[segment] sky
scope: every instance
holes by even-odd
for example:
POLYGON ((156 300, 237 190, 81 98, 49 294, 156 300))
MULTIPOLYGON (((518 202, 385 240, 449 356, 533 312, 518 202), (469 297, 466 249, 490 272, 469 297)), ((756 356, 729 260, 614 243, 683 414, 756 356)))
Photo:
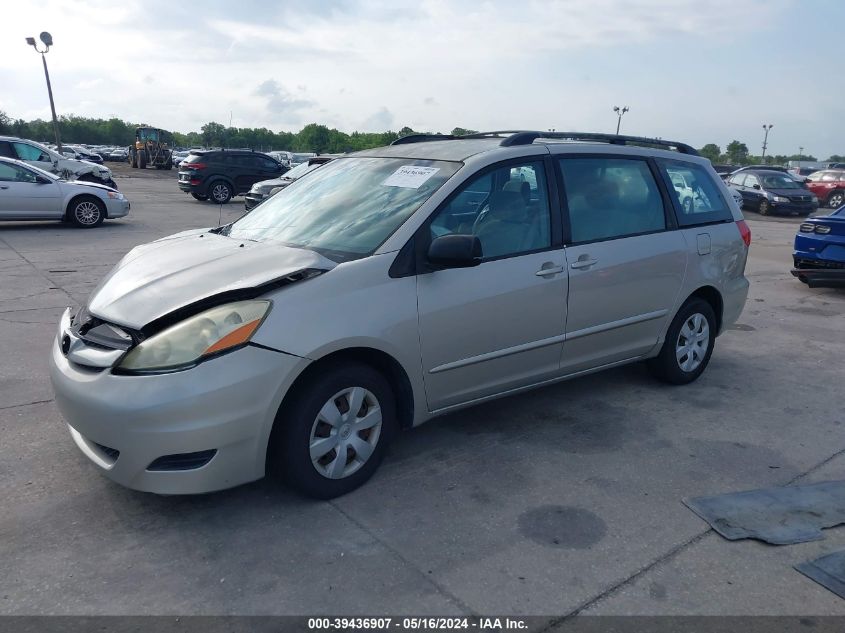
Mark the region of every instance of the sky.
POLYGON ((119 118, 182 132, 197 131, 206 122, 294 131, 313 121, 348 132, 412 129, 446 132, 457 126, 481 130, 514 129, 614 132, 617 120, 612 106, 628 106, 621 133, 679 140, 699 147, 712 141, 724 149, 733 138, 746 143, 753 154, 760 154, 764 124, 772 124, 767 154, 811 153, 822 159, 845 152, 845 69, 841 53, 841 33, 845 18, 845 0, 521 0, 517 2, 446 0, 264 0, 20 0, 5 3, 0 28, 0 109, 14 118, 50 118, 49 104, 40 60, 24 38, 49 30, 55 43, 47 56, 58 114, 119 118))

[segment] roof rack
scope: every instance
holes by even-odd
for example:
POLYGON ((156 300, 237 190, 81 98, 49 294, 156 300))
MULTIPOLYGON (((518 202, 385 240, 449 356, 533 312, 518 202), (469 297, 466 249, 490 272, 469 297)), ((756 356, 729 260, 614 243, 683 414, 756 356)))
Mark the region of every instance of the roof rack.
POLYGON ((396 140, 392 144, 414 143, 437 140, 449 140, 490 139, 501 138, 500 146, 506 147, 532 144, 536 139, 545 139, 600 142, 617 145, 630 145, 652 147, 673 150, 683 154, 698 156, 698 151, 688 144, 655 138, 584 132, 550 132, 519 130, 497 130, 499 131, 482 132, 460 136, 433 134, 417 134, 406 136, 396 140))

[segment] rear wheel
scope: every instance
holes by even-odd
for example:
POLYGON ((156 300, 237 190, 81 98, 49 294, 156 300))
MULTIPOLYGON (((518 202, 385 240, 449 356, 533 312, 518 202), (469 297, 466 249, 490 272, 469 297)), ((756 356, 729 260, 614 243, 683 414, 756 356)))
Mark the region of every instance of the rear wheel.
POLYGON ((211 201, 218 204, 227 204, 232 197, 233 193, 231 186, 223 180, 217 180, 210 185, 208 190, 211 201))
POLYGON ((842 206, 845 202, 845 192, 841 191, 833 191, 828 198, 826 206, 832 208, 837 209, 842 206))
POLYGON ((193 198, 199 201, 204 201, 208 200, 208 196, 192 192, 191 195, 193 198))
POLYGON ((655 376, 664 381, 673 384, 686 384, 698 378, 709 363, 717 330, 715 314, 710 304, 699 298, 692 298, 685 303, 678 312, 669 327, 664 343, 658 356, 648 361, 648 367, 655 376))
POLYGON ((769 215, 770 209, 770 204, 767 198, 763 198, 759 203, 758 209, 758 213, 763 216, 769 215))
POLYGON ((314 373, 293 397, 292 403, 285 403, 278 413, 271 443, 271 460, 277 472, 290 485, 302 493, 312 497, 327 499, 346 494, 366 482, 380 465, 396 426, 395 399, 388 383, 381 374, 369 366, 356 363, 327 365, 324 370, 314 373))
POLYGON ((147 159, 145 150, 141 150, 137 152, 137 156, 138 166, 141 169, 145 169, 147 165, 147 159))
POLYGON ((74 199, 70 204, 67 213, 67 218, 76 226, 80 228, 93 228, 100 225, 105 217, 106 212, 104 204, 97 198, 90 196, 84 196, 74 199))

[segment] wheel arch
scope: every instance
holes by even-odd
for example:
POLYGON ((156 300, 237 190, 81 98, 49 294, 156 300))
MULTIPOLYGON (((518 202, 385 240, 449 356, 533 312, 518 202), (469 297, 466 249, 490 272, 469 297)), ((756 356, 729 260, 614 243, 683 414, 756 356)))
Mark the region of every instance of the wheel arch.
POLYGON ((65 204, 64 212, 62 217, 64 221, 70 221, 70 209, 73 204, 81 199, 90 199, 95 201, 100 207, 103 213, 104 220, 109 218, 108 211, 108 207, 98 196, 88 193, 76 193, 69 197, 69 198, 65 204))
POLYGON ((713 310, 716 317, 717 325, 717 333, 721 333, 723 318, 724 301, 721 292, 713 286, 709 285, 705 285, 698 288, 689 295, 681 305, 693 298, 700 298, 709 303, 713 310))

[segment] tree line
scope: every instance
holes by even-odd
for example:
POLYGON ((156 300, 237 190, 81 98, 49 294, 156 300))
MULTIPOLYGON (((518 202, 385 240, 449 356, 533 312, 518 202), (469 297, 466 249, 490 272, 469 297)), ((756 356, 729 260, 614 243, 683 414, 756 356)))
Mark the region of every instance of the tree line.
MULTIPOLYGON (((818 161, 817 157, 809 154, 775 155, 769 155, 764 158, 760 155, 752 155, 746 144, 733 139, 726 147, 723 153, 719 145, 712 143, 707 144, 698 150, 701 155, 707 158, 714 164, 744 165, 757 164, 785 165, 790 161, 818 161)), ((833 154, 822 162, 845 162, 845 156, 833 154)))
MULTIPOLYGON (((315 123, 308 124, 297 132, 275 132, 267 128, 248 128, 228 127, 216 122, 208 122, 202 126, 199 132, 172 132, 174 147, 212 147, 249 148, 261 151, 284 150, 298 152, 341 153, 388 145, 399 137, 416 133, 409 127, 404 127, 399 130, 378 133, 362 132, 347 133, 315 123)), ((137 124, 117 118, 103 119, 71 115, 58 118, 62 143, 121 146, 130 146, 134 141, 137 124)), ((13 118, 0 110, 0 133, 48 143, 54 139, 52 122, 39 119, 28 121, 13 118)), ((455 128, 451 133, 458 134, 473 132, 462 128, 455 128)))
MULTIPOLYGON (((308 124, 297 132, 275 132, 267 128, 248 128, 228 127, 216 122, 208 122, 202 126, 199 132, 172 132, 174 147, 210 147, 249 148, 261 151, 282 150, 323 153, 342 153, 387 145, 398 138, 417 132, 406 126, 398 130, 378 133, 360 132, 347 133, 315 123, 308 124)), ((134 142, 136 124, 118 118, 102 119, 71 115, 59 117, 60 134, 63 142, 99 145, 128 146, 134 142)), ((710 142, 699 149, 700 154, 715 164, 745 165, 764 163, 782 166, 791 160, 817 161, 813 155, 773 155, 764 157, 752 155, 745 143, 734 140, 727 144, 724 153, 719 145, 710 142)), ((28 121, 13 118, 0 110, 0 133, 38 141, 50 142, 53 138, 52 122, 39 119, 28 121)), ((454 135, 473 133, 471 129, 456 127, 450 133, 454 135)), ((832 155, 826 161, 845 162, 845 156, 832 155)))

